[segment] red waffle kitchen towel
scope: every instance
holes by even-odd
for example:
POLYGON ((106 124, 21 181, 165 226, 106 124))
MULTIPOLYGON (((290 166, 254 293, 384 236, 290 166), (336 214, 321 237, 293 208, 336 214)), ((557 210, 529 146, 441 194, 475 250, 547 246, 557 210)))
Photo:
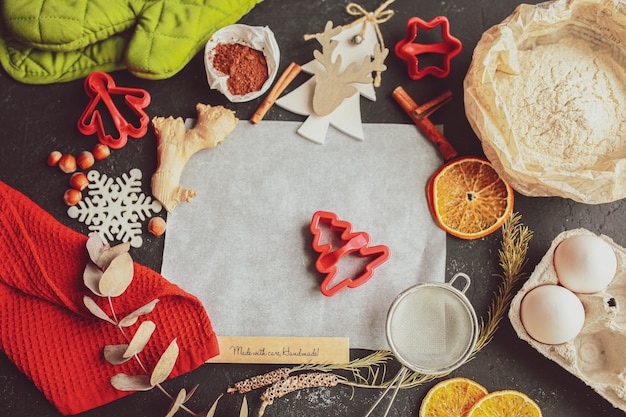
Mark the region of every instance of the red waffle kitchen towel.
MULTIPOLYGON (((90 295, 108 312, 105 301, 92 293, 84 286, 82 276, 89 259, 85 246, 87 237, 66 227, 21 193, 0 181, 0 348, 64 415, 80 413, 130 394, 113 389, 109 378, 118 373, 137 375, 145 374, 134 360, 115 366, 103 360, 104 345, 126 343, 118 328, 95 317, 83 306, 83 296, 90 295)), ((133 281, 124 294, 113 299, 115 311, 120 318, 155 299, 160 299, 154 310, 127 330, 132 334, 142 320, 149 319, 156 323, 156 329, 144 351, 139 355, 150 372, 174 337, 181 350, 171 377, 178 376, 195 368, 219 353, 217 340, 206 312, 199 300, 168 281, 151 269, 135 263, 133 281)))

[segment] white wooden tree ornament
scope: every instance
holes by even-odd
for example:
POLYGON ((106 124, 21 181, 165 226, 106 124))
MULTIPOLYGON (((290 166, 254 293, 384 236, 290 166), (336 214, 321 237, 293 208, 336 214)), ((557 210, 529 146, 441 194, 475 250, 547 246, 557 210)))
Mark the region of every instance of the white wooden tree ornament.
POLYGON ((330 21, 326 25, 324 32, 308 37, 317 39, 322 47, 322 51, 314 51, 315 59, 302 66, 302 70, 313 76, 298 88, 277 100, 276 104, 291 112, 308 117, 297 131, 302 137, 323 145, 329 125, 358 140, 364 140, 360 109, 360 96, 376 102, 374 73, 379 74, 386 69, 384 62, 388 54, 377 24, 387 21, 394 13, 390 10, 383 10, 394 0, 389 0, 379 7, 375 12, 369 13, 354 3, 347 6, 348 13, 363 16, 349 25, 334 27, 330 21))

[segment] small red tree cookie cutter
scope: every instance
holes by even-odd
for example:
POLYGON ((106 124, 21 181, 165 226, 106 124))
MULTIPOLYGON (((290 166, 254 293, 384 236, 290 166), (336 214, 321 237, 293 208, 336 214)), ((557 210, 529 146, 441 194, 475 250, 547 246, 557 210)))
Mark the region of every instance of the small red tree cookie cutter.
POLYGON ((369 235, 365 232, 351 232, 352 226, 349 222, 339 219, 335 213, 324 211, 317 211, 313 216, 310 227, 313 237, 312 246, 314 250, 320 254, 315 264, 317 271, 327 275, 320 286, 321 292, 327 296, 332 296, 345 288, 355 288, 367 282, 373 275, 374 269, 386 261, 390 255, 389 247, 383 245, 369 246, 369 235), (338 264, 343 257, 355 253, 362 258, 371 257, 372 259, 358 276, 345 278, 333 285, 334 280, 339 271, 338 264), (321 223, 326 224, 326 229, 340 232, 340 247, 335 247, 330 243, 321 243, 322 233, 321 223))

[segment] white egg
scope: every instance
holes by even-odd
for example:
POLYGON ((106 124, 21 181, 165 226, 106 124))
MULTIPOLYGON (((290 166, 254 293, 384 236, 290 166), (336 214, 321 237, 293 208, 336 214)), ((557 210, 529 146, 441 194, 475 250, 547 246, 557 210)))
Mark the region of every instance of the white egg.
POLYGON ((578 293, 592 293, 604 290, 614 278, 617 270, 617 259, 615 253, 609 243, 596 235, 576 235, 565 239, 556 248, 553 260, 555 269, 559 282, 571 291, 578 293))
POLYGON ((541 285, 530 290, 521 301, 520 310, 520 319, 526 331, 533 339, 546 344, 558 344, 566 342, 576 337, 583 327, 585 319, 585 312, 581 301, 573 292, 559 285, 541 285))

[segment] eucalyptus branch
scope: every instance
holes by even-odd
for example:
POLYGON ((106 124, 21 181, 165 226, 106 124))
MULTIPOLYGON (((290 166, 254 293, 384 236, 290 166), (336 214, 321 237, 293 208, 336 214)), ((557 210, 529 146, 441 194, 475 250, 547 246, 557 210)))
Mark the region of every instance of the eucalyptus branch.
POLYGON ((84 305, 94 316, 114 326, 120 331, 125 343, 103 346, 104 359, 112 365, 119 365, 133 359, 144 374, 130 375, 119 373, 113 376, 110 381, 113 387, 121 391, 147 391, 156 388, 173 401, 166 417, 172 417, 180 408, 195 417, 200 416, 184 405, 194 392, 195 388, 188 394, 183 387, 174 398, 162 385, 171 373, 179 356, 179 349, 176 339, 172 340, 160 357, 151 373, 143 362, 139 355, 150 340, 156 327, 155 323, 150 320, 142 320, 132 335, 128 335, 124 328, 132 326, 142 317, 152 312, 159 300, 155 299, 120 319, 115 310, 113 299, 122 295, 130 285, 134 276, 134 263, 128 252, 129 246, 124 244, 112 247, 107 244, 96 234, 91 234, 87 242, 87 251, 92 262, 87 264, 83 276, 84 285, 94 294, 106 299, 111 314, 107 314, 89 295, 83 298, 84 305))

